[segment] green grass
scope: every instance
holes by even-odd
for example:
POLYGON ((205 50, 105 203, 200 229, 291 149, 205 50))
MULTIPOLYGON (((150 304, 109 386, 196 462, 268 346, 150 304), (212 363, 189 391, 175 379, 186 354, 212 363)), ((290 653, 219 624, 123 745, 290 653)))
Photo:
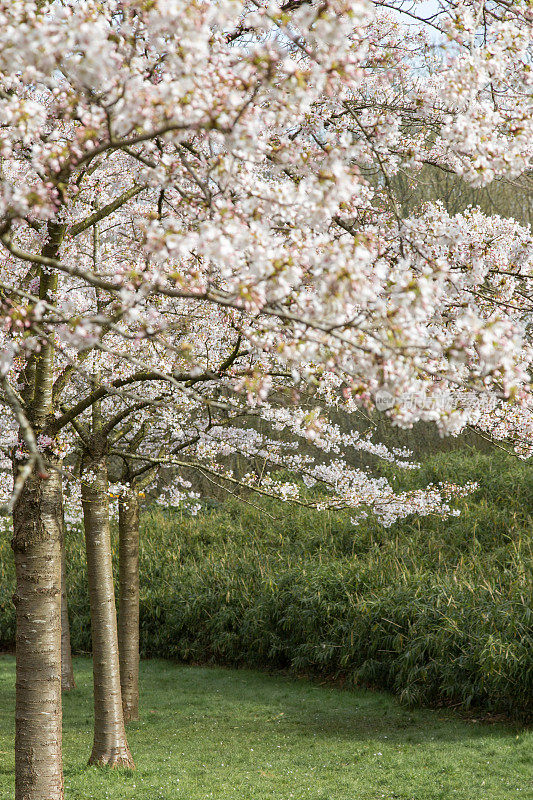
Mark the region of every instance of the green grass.
MULTIPOLYGON (((461 718, 450 711, 406 710, 387 694, 368 691, 345 691, 300 680, 243 670, 182 666, 163 661, 142 662, 142 718, 129 728, 129 742, 137 764, 136 772, 100 770, 86 765, 92 738, 92 682, 89 659, 75 660, 78 689, 65 698, 64 755, 67 800, 291 800, 474 800, 509 800, 513 798, 533 798, 533 733, 517 726, 481 723, 461 718)), ((13 751, 14 659, 4 655, 0 659, 0 797, 9 798, 13 792, 13 751)))

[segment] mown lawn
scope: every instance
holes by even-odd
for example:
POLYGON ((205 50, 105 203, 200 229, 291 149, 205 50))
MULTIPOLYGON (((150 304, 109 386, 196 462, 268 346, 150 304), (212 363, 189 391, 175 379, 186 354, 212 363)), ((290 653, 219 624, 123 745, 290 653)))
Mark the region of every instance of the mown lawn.
MULTIPOLYGON (((129 728, 129 742, 138 767, 134 773, 86 767, 91 743, 92 704, 90 660, 76 659, 75 665, 78 688, 65 698, 64 733, 65 780, 68 800, 232 800, 382 800, 509 800, 516 797, 533 799, 533 732, 509 725, 481 723, 460 718, 448 711, 407 710, 386 694, 367 691, 347 691, 253 671, 180 666, 160 661, 142 662, 142 719, 129 728)), ((13 748, 14 660, 12 656, 0 656, 0 798, 13 796, 13 748)))

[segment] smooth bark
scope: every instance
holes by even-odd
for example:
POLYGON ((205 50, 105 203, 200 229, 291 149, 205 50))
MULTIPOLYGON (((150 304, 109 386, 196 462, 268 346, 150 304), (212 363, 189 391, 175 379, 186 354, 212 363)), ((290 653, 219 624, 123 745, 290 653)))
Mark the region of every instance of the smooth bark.
POLYGON ((93 652, 94 702, 94 741, 89 763, 99 765, 135 767, 127 743, 123 716, 120 681, 117 622, 113 580, 109 517, 107 468, 105 455, 88 456, 84 457, 84 467, 82 479, 82 501, 86 542, 93 652))
MULTIPOLYGON (((15 505, 13 514, 14 534, 12 545, 15 559, 16 587, 13 600, 16 608, 16 696, 15 719, 15 800, 62 800, 64 795, 61 751, 62 745, 61 654, 61 569, 62 503, 60 463, 52 457, 48 459, 48 475, 39 475, 36 471, 28 477, 15 505)), ((19 384, 28 420, 36 435, 46 434, 46 427, 52 415, 54 348, 53 338, 46 338, 35 356, 29 356, 19 373, 19 384)), ((42 256, 54 258, 58 255, 66 226, 51 220, 47 226, 47 237, 42 249, 42 256)), ((52 305, 56 302, 57 275, 41 269, 39 273, 39 297, 52 305)))
POLYGON ((135 489, 131 488, 120 495, 119 502, 119 623, 118 629, 120 662, 120 674, 124 720, 126 724, 139 718, 139 500, 135 489))
POLYGON ((61 751, 62 733, 61 686, 61 479, 58 470, 51 470, 47 479, 33 473, 27 480, 14 508, 14 535, 12 543, 16 572, 16 590, 13 598, 16 609, 16 677, 15 800, 62 800, 64 795, 61 751))
POLYGON ((61 550, 61 683, 62 691, 69 691, 76 688, 72 659, 68 605, 67 578, 66 561, 66 554, 64 536, 64 521, 63 524, 61 550))

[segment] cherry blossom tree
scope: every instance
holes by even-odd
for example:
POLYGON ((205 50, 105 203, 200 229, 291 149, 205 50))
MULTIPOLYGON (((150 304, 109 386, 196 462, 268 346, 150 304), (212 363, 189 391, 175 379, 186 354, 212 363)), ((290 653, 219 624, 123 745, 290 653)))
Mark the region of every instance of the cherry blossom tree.
MULTIPOLYGON (((106 535, 106 459, 111 431, 134 409, 141 413, 147 386, 151 407, 163 390, 204 408, 261 408, 262 417, 313 439, 328 453, 341 449, 338 435, 322 414, 277 409, 269 397, 281 376, 298 388, 309 384, 325 404, 370 402, 380 390, 391 395, 390 413, 405 424, 429 416, 451 433, 469 422, 481 396, 514 409, 529 403, 531 350, 526 319, 530 313, 531 249, 529 231, 469 215, 453 219, 436 205, 412 220, 400 218, 390 180, 398 169, 429 163, 478 184, 526 170, 531 153, 530 71, 531 12, 527 2, 445 3, 423 23, 414 5, 346 0, 284 3, 183 0, 85 0, 48 3, 14 0, 0 4, 0 239, 3 249, 0 280, 4 344, 1 379, 4 410, 18 425, 13 492, 5 507, 13 510, 17 621, 16 800, 57 800, 62 797, 60 665, 61 475, 70 426, 90 430, 84 458, 87 529, 94 523, 106 535), (217 376, 220 359, 209 359, 186 338, 193 318, 210 327, 225 359, 234 333, 252 357, 243 370, 237 357, 217 376), (227 377, 230 401, 199 390, 197 385, 227 377), (378 171, 377 187, 364 178, 369 166, 378 171), (112 361, 104 376, 99 369, 104 354, 112 361), (419 25, 403 28, 401 18, 413 19, 419 25), (489 231, 502 230, 495 244, 489 231), (107 402, 108 419, 98 416, 107 402)), ((305 465, 307 480, 323 479, 346 506, 369 506, 385 521, 412 510, 441 508, 444 497, 432 489, 416 499, 389 497, 389 487, 346 467, 341 460, 305 465)), ((220 475, 209 453, 240 440, 242 429, 204 430, 193 463, 220 475)), ((292 483, 271 490, 298 499, 292 483)), ((146 451, 140 463, 154 465, 160 456, 146 451)), ((255 439, 259 451, 275 452, 274 444, 255 439)), ((251 486, 253 481, 226 474, 224 479, 251 486)), ((193 460, 173 456, 176 467, 193 460)), ((94 556, 95 573, 104 563, 94 556)))

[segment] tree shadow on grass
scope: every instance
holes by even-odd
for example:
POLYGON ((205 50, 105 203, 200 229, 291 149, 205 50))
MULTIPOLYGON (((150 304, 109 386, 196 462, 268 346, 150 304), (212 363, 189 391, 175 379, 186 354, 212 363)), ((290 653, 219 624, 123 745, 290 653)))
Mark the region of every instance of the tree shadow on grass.
POLYGON ((189 724, 183 713, 183 703, 189 712, 208 713, 224 718, 239 715, 241 725, 252 728, 262 725, 283 728, 285 733, 358 740, 387 737, 390 743, 406 742, 421 743, 432 737, 440 742, 490 737, 507 738, 529 728, 511 721, 483 722, 483 718, 474 714, 467 717, 449 709, 405 708, 392 694, 360 688, 348 689, 319 685, 309 680, 245 669, 226 669, 218 667, 191 667, 160 662, 163 668, 157 692, 152 693, 148 662, 143 662, 144 706, 156 711, 152 721, 155 726, 160 713, 170 714, 178 727, 189 724), (165 710, 157 708, 155 694, 163 690, 165 710))
MULTIPOLYGON (((308 680, 245 669, 227 669, 219 667, 192 667, 156 660, 141 662, 141 707, 143 735, 149 735, 163 724, 176 731, 190 730, 191 724, 201 724, 210 719, 231 730, 236 721, 235 730, 250 735, 259 729, 293 736, 347 739, 355 742, 386 737, 390 743, 422 743, 431 738, 440 742, 487 738, 507 738, 529 729, 513 722, 484 723, 475 717, 466 718, 448 709, 407 709, 391 694, 363 689, 345 689, 319 685, 308 680)), ((64 722, 69 731, 90 738, 92 727, 92 680, 90 659, 84 658, 75 661, 78 688, 64 696, 64 722)), ((14 729, 14 657, 0 655, 0 732, 4 736, 14 729)), ((141 729, 133 723, 129 730, 134 734, 141 729)))

